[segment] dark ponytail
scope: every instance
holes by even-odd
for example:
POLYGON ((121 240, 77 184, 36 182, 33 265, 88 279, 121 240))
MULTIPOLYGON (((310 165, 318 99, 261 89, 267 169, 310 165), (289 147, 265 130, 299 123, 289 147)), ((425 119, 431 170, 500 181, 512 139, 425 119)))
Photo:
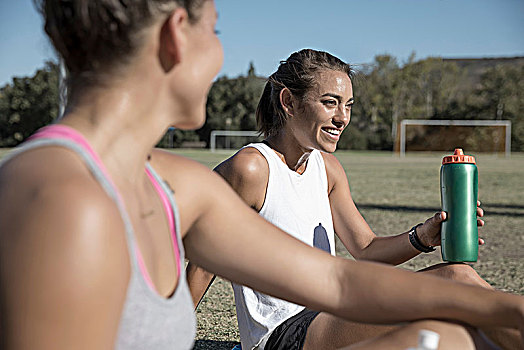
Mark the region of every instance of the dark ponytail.
POLYGON ((279 95, 275 96, 278 98, 274 102, 274 97, 272 93, 273 88, 272 87, 273 83, 270 75, 265 85, 265 86, 256 109, 256 120, 260 133, 266 136, 266 137, 274 133, 275 129, 280 129, 286 117, 285 114, 281 115, 282 110, 276 108, 280 103, 279 95))
POLYGON ((280 102, 280 93, 283 88, 287 88, 297 99, 302 99, 306 94, 314 85, 318 76, 318 72, 322 70, 332 70, 345 72, 351 80, 353 73, 351 66, 334 56, 326 52, 309 49, 304 49, 290 55, 287 60, 281 61, 277 71, 269 77, 258 104, 256 112, 256 118, 259 131, 266 137, 274 135, 279 132, 285 124, 287 119, 287 115, 280 102))

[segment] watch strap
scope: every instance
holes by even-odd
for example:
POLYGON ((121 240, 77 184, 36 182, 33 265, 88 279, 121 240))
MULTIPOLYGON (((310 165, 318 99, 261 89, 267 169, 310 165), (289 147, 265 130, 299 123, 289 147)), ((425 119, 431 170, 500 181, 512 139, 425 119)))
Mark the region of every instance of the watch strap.
POLYGON ((411 229, 408 233, 409 240, 412 246, 416 249, 420 251, 420 252, 427 253, 434 251, 435 251, 435 247, 431 246, 425 246, 420 240, 416 232, 416 229, 424 224, 420 223, 411 228, 411 229))

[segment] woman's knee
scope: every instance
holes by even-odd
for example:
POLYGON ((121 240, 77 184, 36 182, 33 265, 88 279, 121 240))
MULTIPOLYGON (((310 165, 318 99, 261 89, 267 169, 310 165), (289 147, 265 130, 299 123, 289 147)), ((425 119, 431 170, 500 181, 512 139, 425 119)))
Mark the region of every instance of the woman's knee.
POLYGON ((454 350, 458 349, 465 350, 476 349, 476 341, 474 336, 474 332, 467 327, 452 323, 432 320, 424 320, 410 323, 380 336, 366 340, 348 347, 344 350, 358 350, 399 349, 416 348, 418 341, 418 335, 421 330, 429 330, 439 334, 439 344, 438 349, 454 350))
POLYGON ((429 273, 440 277, 449 279, 460 282, 478 286, 486 288, 492 289, 492 286, 487 282, 469 265, 461 263, 444 263, 435 265, 428 268, 420 271, 420 272, 429 273))
POLYGON ((473 328, 454 323, 450 323, 442 321, 430 320, 416 321, 404 327, 406 332, 410 334, 417 337, 417 340, 413 339, 414 345, 418 339, 418 335, 421 330, 429 330, 438 333, 440 337, 439 340, 439 349, 476 349, 476 332, 473 328))

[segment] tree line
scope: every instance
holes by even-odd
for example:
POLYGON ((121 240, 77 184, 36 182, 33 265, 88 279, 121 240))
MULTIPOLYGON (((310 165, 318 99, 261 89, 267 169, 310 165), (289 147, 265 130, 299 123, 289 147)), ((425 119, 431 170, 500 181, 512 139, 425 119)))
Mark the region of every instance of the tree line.
MULTIPOLYGON (((343 134, 339 143, 339 149, 378 150, 393 150, 397 139, 399 122, 404 119, 507 120, 512 121, 512 151, 524 151, 524 58, 500 59, 459 60, 436 58, 416 60, 413 54, 406 62, 399 63, 395 57, 388 55, 379 55, 369 64, 354 67, 356 72, 353 79, 355 103, 349 128, 343 134)), ((59 102, 59 71, 56 62, 48 62, 31 77, 15 78, 0 89, 0 147, 14 147, 39 128, 52 122, 58 114, 59 102)), ((160 142, 160 146, 165 146, 170 142, 177 148, 192 141, 209 145, 209 137, 212 130, 256 130, 255 110, 266 79, 257 75, 252 62, 246 74, 232 78, 225 76, 219 77, 210 89, 207 105, 207 121, 201 129, 194 131, 175 130, 160 142)), ((482 131, 471 137, 472 144, 482 145, 490 135, 482 131)), ((426 129, 418 138, 420 143, 430 139, 431 129, 426 129)))

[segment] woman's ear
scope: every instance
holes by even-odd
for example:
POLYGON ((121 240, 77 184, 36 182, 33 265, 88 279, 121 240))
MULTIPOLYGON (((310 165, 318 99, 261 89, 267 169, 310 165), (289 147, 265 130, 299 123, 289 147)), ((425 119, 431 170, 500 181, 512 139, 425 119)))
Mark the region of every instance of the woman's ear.
POLYGON ((188 13, 184 8, 180 7, 173 11, 163 24, 161 28, 160 37, 158 58, 165 72, 168 72, 183 59, 187 45, 188 39, 186 33, 186 28, 188 25, 188 13))
POLYGON ((280 102, 285 113, 290 116, 294 116, 294 107, 295 103, 294 98, 291 92, 288 88, 283 88, 280 92, 279 96, 280 100, 280 102))

